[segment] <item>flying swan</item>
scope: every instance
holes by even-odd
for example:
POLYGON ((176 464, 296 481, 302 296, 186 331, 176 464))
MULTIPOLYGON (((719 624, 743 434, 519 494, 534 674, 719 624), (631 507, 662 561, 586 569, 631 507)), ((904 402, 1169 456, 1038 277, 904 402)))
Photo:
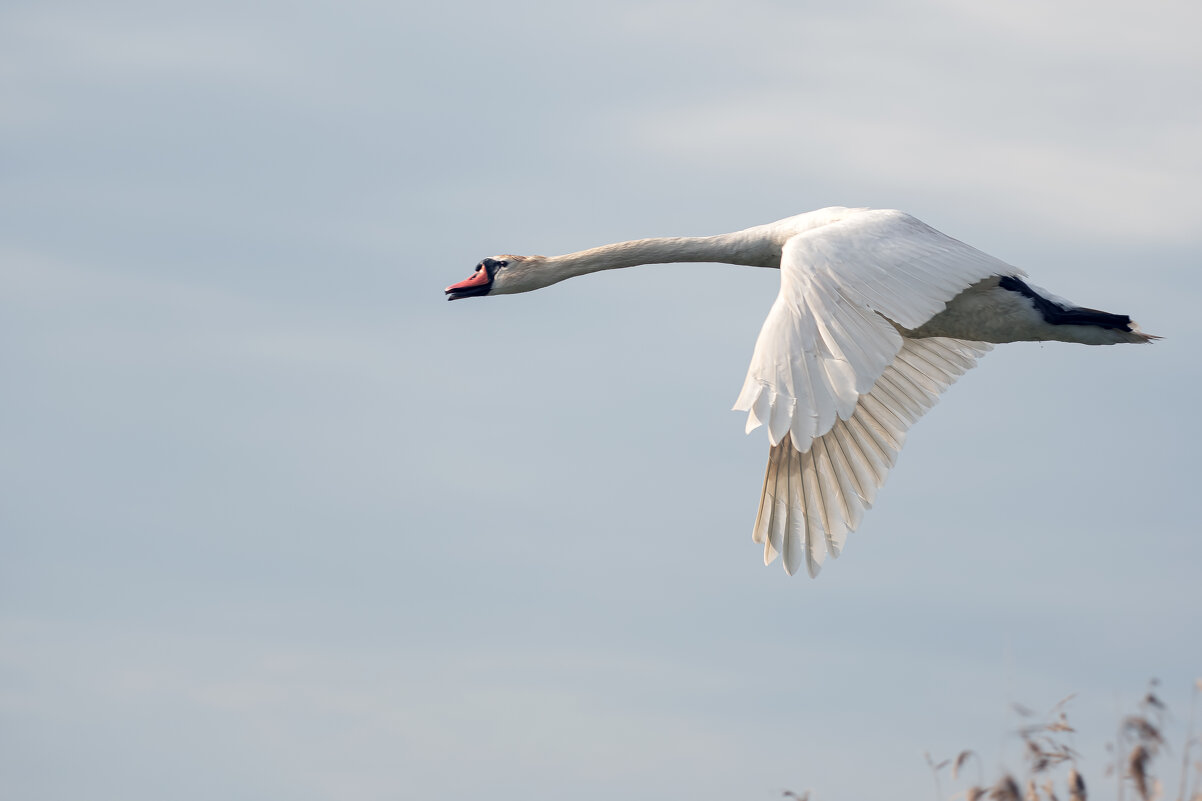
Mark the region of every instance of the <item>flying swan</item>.
POLYGON ((482 260, 469 278, 444 289, 448 300, 526 292, 588 273, 645 264, 681 262, 716 262, 781 269, 781 287, 756 343, 747 377, 733 409, 748 412, 747 431, 766 425, 771 448, 752 540, 763 545, 766 565, 780 554, 786 572, 793 575, 804 561, 810 575, 816 576, 827 554, 836 557, 882 485, 903 444, 906 432, 949 386, 996 343, 1053 340, 1093 345, 1148 342, 1156 337, 1142 333, 1128 316, 1079 307, 1026 282, 1024 272, 950 237, 899 211, 832 207, 731 233, 707 237, 657 238, 617 243, 556 257, 501 255, 482 260))

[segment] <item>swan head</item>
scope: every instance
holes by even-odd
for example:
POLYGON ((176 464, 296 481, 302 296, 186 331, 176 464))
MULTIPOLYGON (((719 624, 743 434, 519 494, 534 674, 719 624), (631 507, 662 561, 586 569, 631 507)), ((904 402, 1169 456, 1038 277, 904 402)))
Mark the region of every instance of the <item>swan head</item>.
POLYGON ((476 267, 472 275, 464 280, 446 287, 445 292, 449 301, 468 297, 517 293, 535 290, 556 281, 546 279, 539 269, 539 264, 545 260, 538 256, 526 257, 506 254, 483 259, 476 267))

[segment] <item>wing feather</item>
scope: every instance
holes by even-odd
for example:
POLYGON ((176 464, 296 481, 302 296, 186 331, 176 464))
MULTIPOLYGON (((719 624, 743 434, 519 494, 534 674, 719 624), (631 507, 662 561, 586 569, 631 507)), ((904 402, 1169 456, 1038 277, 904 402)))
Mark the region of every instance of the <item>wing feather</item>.
POLYGON ((839 556, 848 533, 855 530, 900 452, 909 427, 936 403, 940 394, 992 347, 986 343, 933 339, 905 339, 896 359, 885 370, 869 393, 863 395, 849 419, 840 419, 805 452, 799 451, 787 437, 772 447, 753 539, 757 542, 765 542, 764 509, 772 509, 771 529, 781 532, 765 545, 765 564, 770 563, 780 549, 786 571, 792 575, 804 561, 811 576, 818 574, 826 555, 839 556))
POLYGON ((856 440, 852 436, 846 423, 842 421, 831 432, 842 449, 848 456, 849 463, 857 486, 858 495, 865 509, 870 508, 878 486, 877 479, 866 456, 856 440))
POLYGON ((839 553, 848 531, 848 522, 851 516, 846 499, 843 494, 842 487, 824 441, 820 438, 812 449, 817 473, 817 485, 825 513, 825 542, 827 551, 834 557, 839 553))
POLYGON ((867 494, 861 486, 857 475, 838 436, 838 429, 834 429, 827 437, 822 438, 824 449, 830 459, 831 470, 838 484, 838 494, 843 504, 846 527, 848 531, 854 531, 858 526, 865 508, 867 494))
POLYGON ((829 522, 826 509, 823 503, 814 461, 809 454, 802 454, 794 450, 801 471, 803 493, 800 512, 797 516, 801 523, 799 537, 805 556, 807 570, 811 576, 816 576, 826 556, 825 537, 809 536, 808 532, 829 530, 829 522))

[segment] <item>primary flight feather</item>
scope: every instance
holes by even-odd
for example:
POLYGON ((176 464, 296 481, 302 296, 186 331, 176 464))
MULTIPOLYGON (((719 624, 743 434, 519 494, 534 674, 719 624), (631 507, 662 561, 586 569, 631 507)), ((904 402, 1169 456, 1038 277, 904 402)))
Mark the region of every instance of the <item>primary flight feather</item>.
POLYGON ((1024 272, 954 239, 899 211, 834 207, 718 236, 647 239, 618 243, 556 257, 502 255, 482 260, 469 278, 446 288, 447 299, 526 292, 595 271, 647 264, 675 262, 719 262, 781 269, 781 288, 760 333, 735 410, 748 412, 747 431, 765 425, 771 448, 752 539, 763 545, 766 565, 779 556, 790 575, 804 563, 811 577, 817 574, 827 554, 837 558, 847 534, 856 528, 894 463, 909 427, 937 401, 939 395, 996 343, 1054 340, 1094 345, 1151 341, 1127 316, 1078 307, 1026 282, 1024 272))

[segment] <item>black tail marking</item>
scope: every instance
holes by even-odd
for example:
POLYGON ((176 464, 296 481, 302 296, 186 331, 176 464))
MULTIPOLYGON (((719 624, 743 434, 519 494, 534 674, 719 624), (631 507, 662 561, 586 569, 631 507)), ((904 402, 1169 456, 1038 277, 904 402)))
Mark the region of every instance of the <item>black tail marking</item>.
POLYGON ((999 280, 999 286, 1004 289, 1018 293, 1031 300, 1046 322, 1053 325, 1089 325, 1131 332, 1131 318, 1126 315, 1119 315, 1082 307, 1065 307, 1040 295, 1027 284, 1018 278, 1003 275, 999 280))

